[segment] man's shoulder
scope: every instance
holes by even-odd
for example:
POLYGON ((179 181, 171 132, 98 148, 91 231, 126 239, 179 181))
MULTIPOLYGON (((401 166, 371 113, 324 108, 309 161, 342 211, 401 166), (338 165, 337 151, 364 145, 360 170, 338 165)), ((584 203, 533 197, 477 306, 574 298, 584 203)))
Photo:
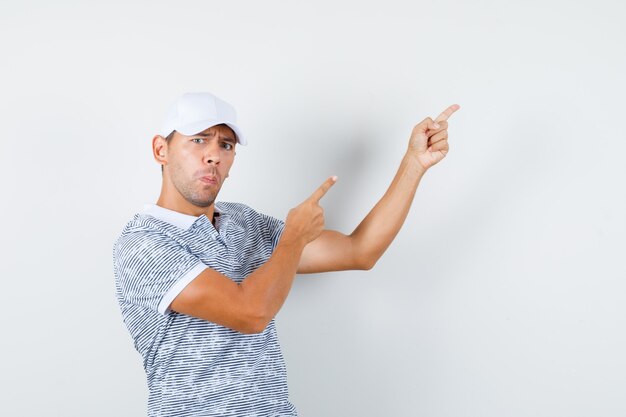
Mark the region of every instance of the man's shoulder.
POLYGON ((166 240, 175 239, 175 235, 181 232, 177 228, 148 214, 139 212, 135 214, 125 225, 114 244, 114 252, 117 252, 120 247, 127 246, 136 246, 140 245, 144 242, 152 240, 166 240))
POLYGON ((140 212, 133 215, 133 216, 125 225, 120 233, 120 237, 128 234, 139 233, 146 233, 146 234, 163 232, 167 227, 167 223, 143 212, 140 212))

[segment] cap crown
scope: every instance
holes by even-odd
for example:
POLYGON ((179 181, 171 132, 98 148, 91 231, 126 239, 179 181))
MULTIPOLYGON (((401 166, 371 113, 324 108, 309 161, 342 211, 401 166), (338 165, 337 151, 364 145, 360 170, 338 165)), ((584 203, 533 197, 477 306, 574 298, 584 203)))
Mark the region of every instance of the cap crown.
POLYGON ((245 145, 248 143, 243 138, 239 128, 236 123, 236 111, 230 104, 207 92, 199 93, 187 93, 181 96, 168 111, 162 129, 161 135, 165 137, 175 130, 184 135, 194 135, 218 124, 226 124, 234 131, 240 144, 245 145))

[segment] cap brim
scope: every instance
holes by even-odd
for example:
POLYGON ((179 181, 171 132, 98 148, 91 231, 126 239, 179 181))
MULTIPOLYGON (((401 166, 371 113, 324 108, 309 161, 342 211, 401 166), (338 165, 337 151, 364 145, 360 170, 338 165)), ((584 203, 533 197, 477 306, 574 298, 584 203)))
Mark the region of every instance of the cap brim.
POLYGON ((211 127, 221 124, 225 124, 234 131, 238 143, 245 146, 247 142, 241 134, 240 129, 236 125, 226 122, 217 121, 213 120, 203 120, 186 125, 180 128, 173 129, 184 135, 189 136, 195 135, 211 127))

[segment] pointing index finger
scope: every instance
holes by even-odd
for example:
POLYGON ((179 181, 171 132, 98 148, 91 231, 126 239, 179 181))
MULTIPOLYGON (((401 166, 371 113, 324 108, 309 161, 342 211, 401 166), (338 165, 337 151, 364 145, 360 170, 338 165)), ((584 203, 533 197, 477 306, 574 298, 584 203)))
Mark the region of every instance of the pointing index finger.
POLYGON ((334 184, 337 180, 337 176, 333 176, 329 178, 322 184, 322 185, 311 194, 310 199, 316 202, 320 202, 319 201, 334 184))
POLYGON ((453 113, 457 111, 460 107, 458 104, 454 104, 450 106, 439 115, 435 120, 436 122, 439 121, 446 121, 453 113))

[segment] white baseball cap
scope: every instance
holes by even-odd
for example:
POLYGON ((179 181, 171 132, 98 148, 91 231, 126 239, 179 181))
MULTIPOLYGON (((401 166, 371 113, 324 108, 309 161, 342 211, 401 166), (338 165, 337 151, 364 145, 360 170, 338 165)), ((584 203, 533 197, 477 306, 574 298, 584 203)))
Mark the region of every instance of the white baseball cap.
POLYGON ((208 92, 201 92, 199 93, 187 93, 181 96, 168 111, 161 132, 161 136, 166 137, 175 130, 184 135, 189 136, 197 134, 213 126, 220 124, 225 124, 233 130, 236 135, 237 141, 242 145, 246 145, 247 141, 242 136, 239 128, 236 124, 236 114, 235 110, 231 105, 208 92))

